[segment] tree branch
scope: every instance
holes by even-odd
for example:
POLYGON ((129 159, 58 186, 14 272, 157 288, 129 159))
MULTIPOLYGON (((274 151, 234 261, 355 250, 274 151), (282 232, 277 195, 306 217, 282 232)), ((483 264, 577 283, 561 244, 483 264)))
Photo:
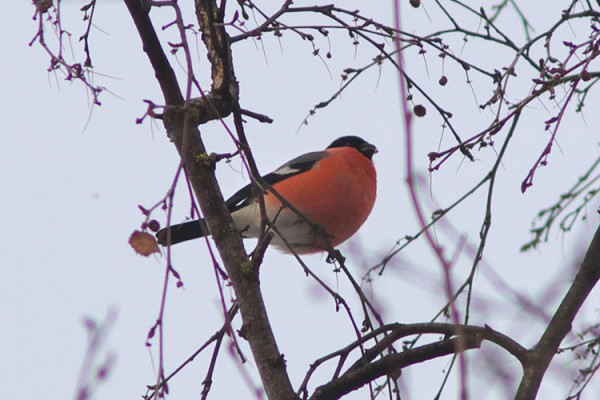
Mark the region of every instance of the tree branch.
POLYGON ((481 345, 482 335, 470 334, 425 345, 400 353, 390 354, 383 357, 379 360, 349 371, 338 378, 316 389, 315 393, 311 396, 311 400, 331 400, 338 399, 350 392, 357 389, 379 377, 386 375, 397 375, 402 368, 439 357, 470 349, 477 348, 481 345))
POLYGON ((211 65, 211 71, 212 85, 210 93, 194 100, 193 104, 199 114, 199 124, 228 116, 232 111, 239 98, 239 86, 235 76, 232 60, 230 38, 225 29, 223 17, 221 11, 214 1, 206 0, 195 0, 197 20, 202 31, 202 39, 207 49, 207 57, 211 65))
POLYGON ((572 323, 585 300, 600 278, 600 228, 598 228, 590 245, 576 277, 541 338, 535 347, 527 353, 524 369, 524 374, 514 400, 527 400, 535 398, 549 364, 554 357, 561 343, 572 328, 572 323))
MULTIPOLYGON (((336 371, 341 370, 341 366, 349 357, 352 352, 374 339, 376 343, 370 348, 362 351, 358 360, 345 370, 344 374, 338 378, 337 371, 332 381, 321 388, 337 382, 344 388, 353 387, 348 391, 356 389, 369 381, 359 382, 367 372, 367 365, 373 365, 390 355, 382 355, 391 344, 409 336, 430 334, 443 335, 447 340, 452 338, 457 340, 455 349, 472 349, 468 344, 463 344, 462 340, 469 340, 476 337, 479 342, 486 340, 501 347, 512 355, 523 365, 527 351, 524 347, 509 337, 486 326, 461 325, 442 323, 425 323, 405 324, 393 323, 378 328, 351 343, 345 347, 320 358, 312 363, 299 390, 302 393, 306 393, 306 388, 311 377, 317 368, 324 363, 335 358, 340 358, 336 371), (344 380, 351 376, 354 377, 348 381, 344 380), (383 357, 382 359, 372 362, 379 357, 383 357), (380 335, 382 339, 376 340, 380 335)), ((426 361, 428 358, 411 361, 415 357, 412 349, 405 347, 403 353, 407 359, 400 358, 392 362, 395 366, 388 365, 390 370, 384 374, 392 374, 400 368, 419 362, 426 361)), ((427 353, 433 358, 452 353, 457 353, 457 350, 441 354, 427 353)), ((316 390, 311 399, 322 399, 316 390)), ((336 389, 331 389, 332 393, 338 393, 336 389)), ((328 393, 325 398, 333 398, 328 393)), ((375 379, 383 374, 370 378, 375 379)), ((428 349, 424 346, 418 349, 428 349)), ((326 390, 330 394, 330 389, 326 390)))
POLYGON ((142 41, 144 51, 147 55, 151 63, 155 73, 156 78, 161 88, 167 106, 179 106, 183 104, 184 100, 175 74, 164 52, 149 16, 148 11, 139 0, 124 0, 142 41))
MULTIPOLYGON (((283 356, 279 351, 267 315, 260 288, 257 268, 253 268, 244 249, 241 236, 226 206, 215 175, 216 160, 207 153, 196 125, 212 119, 222 118, 237 106, 239 87, 233 71, 229 38, 223 23, 223 17, 214 0, 196 0, 196 13, 203 31, 202 40, 207 48, 212 74, 212 91, 190 104, 190 98, 183 99, 175 76, 162 49, 147 13, 137 0, 124 0, 133 18, 168 105, 178 106, 165 108, 163 122, 179 153, 198 201, 237 297, 245 330, 245 337, 249 343, 268 399, 289 400, 298 398, 292 389, 286 370, 283 356)), ((194 79, 192 71, 188 71, 188 85, 194 79)), ((183 48, 187 41, 182 37, 183 48)), ((178 7, 177 3, 173 3, 172 7, 178 7)), ((185 35, 185 29, 180 34, 185 35)))

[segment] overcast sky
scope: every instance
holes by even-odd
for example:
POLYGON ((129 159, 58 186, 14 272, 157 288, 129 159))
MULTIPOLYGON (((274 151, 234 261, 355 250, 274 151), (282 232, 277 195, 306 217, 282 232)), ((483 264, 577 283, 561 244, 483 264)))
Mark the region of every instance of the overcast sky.
MULTIPOLYGON (((60 73, 48 73, 49 58, 39 45, 28 46, 38 27, 30 0, 17 0, 4 3, 0 48, 0 116, 3 127, 0 178, 4 190, 0 197, 2 273, 0 284, 0 387, 7 399, 72 398, 87 345, 84 317, 101 322, 111 311, 117 315, 98 360, 111 353, 116 361, 107 380, 95 392, 96 399, 136 399, 145 393, 145 386, 154 383, 158 344, 145 347, 146 334, 157 318, 164 274, 164 257, 138 257, 126 241, 144 219, 137 205, 148 207, 160 200, 171 185, 179 160, 160 123, 134 121, 145 113, 144 99, 163 100, 126 8, 120 1, 100 2, 91 39, 96 83, 109 89, 101 95, 102 107, 93 106, 82 84, 66 82, 60 73)), ((356 134, 380 147, 374 159, 379 176, 378 199, 370 219, 353 239, 340 248, 345 253, 361 252, 347 261, 357 279, 393 247, 396 241, 419 230, 405 190, 404 142, 396 73, 389 65, 367 71, 342 97, 301 125, 310 108, 339 89, 341 70, 365 66, 377 53, 363 43, 355 49, 345 34, 331 34, 331 60, 313 56, 311 45, 289 33, 279 40, 271 36, 235 45, 233 55, 244 107, 274 118, 270 126, 250 120, 246 129, 259 167, 264 174, 303 152, 322 149, 338 136, 356 134)), ((543 329, 544 318, 532 317, 524 322, 521 308, 501 282, 550 313, 572 278, 575 260, 585 251, 597 222, 597 201, 590 205, 587 219, 565 236, 553 230, 549 242, 537 250, 521 255, 518 248, 529 239, 528 230, 537 211, 552 204, 597 157, 599 116, 591 97, 585 119, 574 115, 565 120, 547 167, 538 170, 533 187, 523 196, 519 186, 548 139, 542 123, 557 112, 536 102, 529 107, 499 174, 494 202, 493 226, 477 281, 471 323, 489 325, 513 335, 522 345, 531 346, 543 329)), ((271 321, 293 381, 298 387, 310 363, 355 339, 347 317, 290 257, 269 249, 260 275, 271 321)), ((194 241, 174 248, 173 263, 183 278, 184 290, 170 284, 165 319, 166 372, 172 371, 222 325, 218 292, 204 241, 194 241)), ((442 272, 421 242, 409 246, 367 289, 388 322, 425 322, 444 305, 442 272)), ((424 181, 420 195, 430 210, 447 206, 483 177, 496 158, 494 151, 475 152, 475 163, 455 156, 441 171, 428 175, 426 153, 453 144, 448 131, 443 136, 439 118, 431 109, 426 118, 414 120, 416 166, 424 181)), ((477 107, 492 95, 490 83, 476 77, 471 90, 460 67, 446 62, 447 87, 437 85, 443 67, 433 52, 424 59, 414 50, 405 53, 407 67, 455 116, 455 124, 465 138, 489 125, 492 114, 477 107)), ((435 233, 451 255, 460 236, 476 247, 485 209, 483 190, 461 205, 435 233)), ((519 373, 518 363, 485 345, 484 352, 471 355, 473 399, 502 399, 507 395, 485 358, 494 356, 496 365, 519 373)), ((243 380, 246 373, 258 384, 258 375, 253 361, 241 367, 223 350, 214 379, 213 398, 252 398, 252 388, 243 380)), ((404 371, 402 385, 406 398, 431 398, 439 386, 448 358, 404 371)), ((198 398, 210 351, 202 355, 169 384, 173 399, 198 398)), ((567 353, 549 375, 540 399, 563 398, 582 364, 567 353), (560 397, 547 395, 559 387, 560 397)), ((320 255, 304 257, 308 265, 356 307, 351 287, 320 255)), ((541 1, 521 3, 538 32, 559 18, 561 6, 541 1)), ((464 58, 475 60, 485 51, 485 65, 503 67, 512 61, 508 52, 484 50, 474 42, 461 47, 460 36, 452 43, 464 58)), ((444 21, 434 7, 413 9, 403 4, 405 30, 424 33, 423 26, 444 21)), ((248 181, 238 160, 219 164, 217 172, 226 197, 248 181)), ((200 127, 209 151, 232 152, 234 146, 219 122, 200 127)), ((83 2, 65 1, 63 26, 72 32, 71 46, 78 55, 83 28, 77 10, 83 2)), ((391 2, 374 2, 368 6, 348 4, 391 25, 391 2)), ((595 290, 574 329, 598 322, 598 294, 595 290)), ((182 221, 190 213, 186 185, 178 186, 173 220, 182 221)), ((452 273, 457 284, 467 276, 474 255, 466 247, 452 273)), ((209 71, 199 42, 197 75, 206 86, 209 71)), ((520 40, 519 25, 508 18, 499 21, 520 40)), ((152 11, 163 23, 171 17, 166 9, 152 11)), ((456 398, 455 378, 444 398, 456 398)), ((317 41, 323 53, 329 49, 326 39, 317 41)), ((330 368, 314 382, 326 382, 330 368)), ((525 94, 530 86, 525 85, 514 93, 525 94)), ((164 223, 166 216, 158 211, 155 217, 164 223)), ((350 398, 367 398, 365 391, 350 398)))

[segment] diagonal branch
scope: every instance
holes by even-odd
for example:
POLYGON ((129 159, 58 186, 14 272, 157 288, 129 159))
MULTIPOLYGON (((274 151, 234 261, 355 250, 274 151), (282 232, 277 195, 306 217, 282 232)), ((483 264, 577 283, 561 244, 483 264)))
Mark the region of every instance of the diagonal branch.
POLYGON ((183 104, 184 100, 175 74, 164 52, 149 16, 149 10, 144 7, 140 1, 132 0, 124 0, 127 7, 142 41, 144 51, 147 55, 151 63, 155 73, 156 78, 164 95, 166 104, 170 106, 178 106, 183 104))
POLYGON ((341 370, 342 365, 356 349, 361 348, 368 342, 382 336, 372 347, 361 352, 360 356, 341 376, 335 375, 333 380, 317 389, 310 400, 317 400, 337 398, 383 375, 396 376, 399 369, 445 355, 456 354, 468 349, 478 347, 483 340, 493 343, 505 350, 513 356, 523 365, 526 359, 527 351, 524 347, 509 337, 487 326, 460 325, 443 323, 426 323, 404 324, 394 323, 379 327, 343 348, 318 359, 312 363, 301 386, 301 392, 306 394, 306 388, 315 370, 325 363, 336 358, 339 360, 337 370, 341 370), (428 334, 442 335, 445 339, 432 345, 422 346, 416 349, 405 347, 402 353, 383 354, 391 344, 409 336, 428 334), (456 340, 455 346, 450 349, 448 339, 456 340), (471 346, 474 339, 477 346, 471 346), (445 349, 440 354, 441 348, 445 349))
MULTIPOLYGON (((124 0, 133 18, 164 95, 167 100, 167 106, 164 113, 163 122, 181 157, 187 174, 235 292, 243 321, 245 336, 251 348, 267 397, 271 399, 292 400, 297 398, 288 377, 283 356, 279 351, 267 315, 259 284, 258 271, 249 260, 243 245, 241 236, 229 213, 215 176, 216 159, 207 153, 197 126, 201 123, 223 117, 239 107, 238 100, 239 87, 234 73, 231 58, 230 40, 223 23, 223 17, 214 0, 195 0, 196 12, 203 33, 202 38, 208 51, 207 56, 212 70, 212 90, 191 104, 189 89, 184 100, 175 76, 162 49, 147 13, 138 0, 124 0)), ((185 44, 185 28, 181 32, 184 51, 191 51, 185 44)), ((188 90, 193 76, 190 65, 188 65, 188 90)), ((167 4, 174 7, 179 19, 178 3, 174 2, 167 4)))
POLYGON ((524 374, 515 397, 516 400, 526 400, 535 398, 549 364, 554 357, 562 341, 571 330, 573 322, 580 308, 600 278, 600 228, 598 228, 590 245, 579 270, 572 284, 549 324, 546 330, 537 344, 527 355, 524 367, 524 374))
POLYGON ((479 347, 482 340, 482 336, 477 334, 471 334, 439 341, 399 353, 389 354, 374 362, 365 364, 359 368, 352 369, 338 378, 316 389, 310 400, 331 400, 338 399, 350 392, 357 389, 371 381, 385 375, 397 375, 402 368, 432 359, 462 351, 479 347))

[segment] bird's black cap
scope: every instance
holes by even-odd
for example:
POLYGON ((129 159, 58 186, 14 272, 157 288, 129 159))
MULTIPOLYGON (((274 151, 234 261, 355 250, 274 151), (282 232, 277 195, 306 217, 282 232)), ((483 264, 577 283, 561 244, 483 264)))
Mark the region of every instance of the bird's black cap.
POLYGON ((377 149, 374 145, 367 142, 363 139, 357 136, 343 136, 333 141, 327 148, 351 147, 355 148, 368 158, 371 159, 374 154, 377 153, 377 149))

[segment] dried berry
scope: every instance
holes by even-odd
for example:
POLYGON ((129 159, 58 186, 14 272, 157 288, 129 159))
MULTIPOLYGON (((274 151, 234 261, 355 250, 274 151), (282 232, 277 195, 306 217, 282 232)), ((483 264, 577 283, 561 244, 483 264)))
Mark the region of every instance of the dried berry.
POLYGON ((420 105, 416 105, 413 110, 414 114, 418 117, 424 117, 426 114, 426 109, 423 105, 419 104, 420 105))
POLYGON ((156 232, 160 229, 160 225, 158 221, 154 220, 152 220, 148 222, 148 227, 152 232, 156 232))

